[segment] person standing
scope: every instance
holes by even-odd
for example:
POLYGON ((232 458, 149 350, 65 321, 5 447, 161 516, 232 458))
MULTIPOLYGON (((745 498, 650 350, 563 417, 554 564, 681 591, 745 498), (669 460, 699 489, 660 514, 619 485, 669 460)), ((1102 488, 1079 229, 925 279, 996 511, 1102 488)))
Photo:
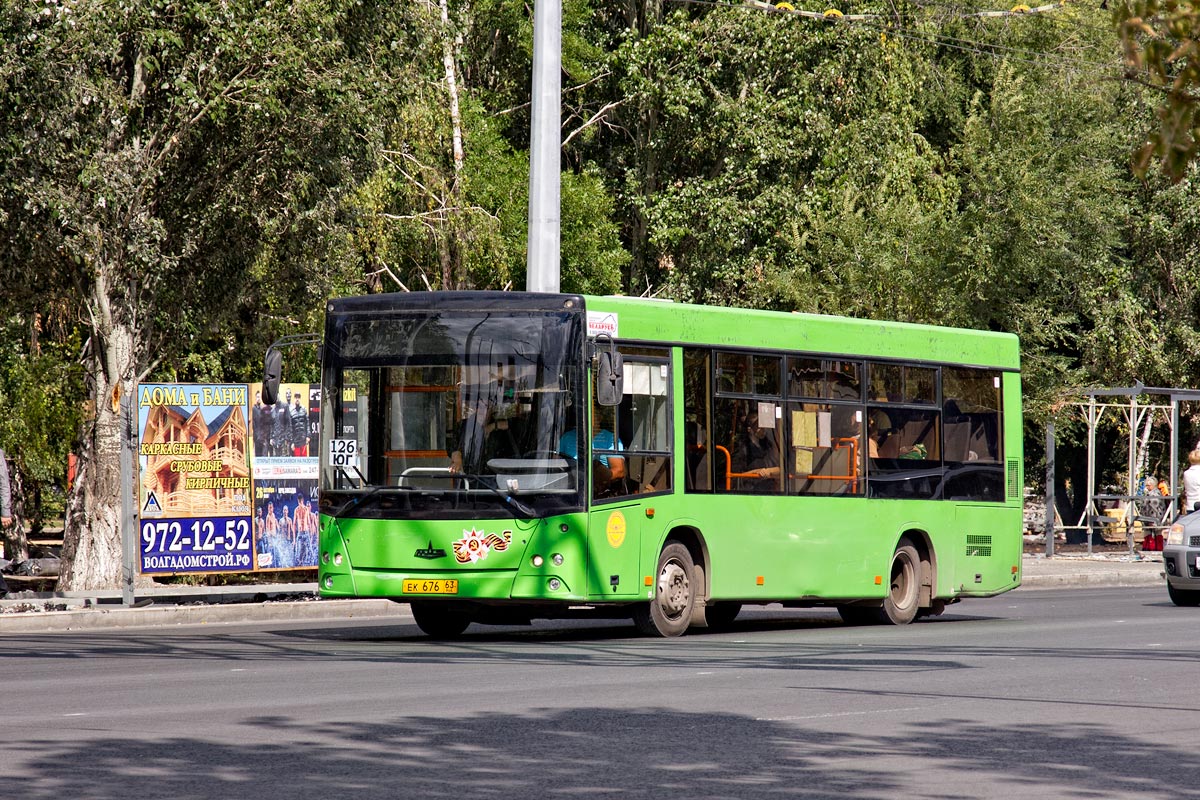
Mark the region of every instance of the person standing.
POLYGON ((7 528, 12 524, 12 501, 6 453, 0 448, 0 527, 7 528))
MULTIPOLYGON (((12 524, 13 518, 11 492, 6 454, 4 450, 0 448, 0 529, 6 529, 12 524)), ((6 596, 8 592, 8 587, 2 575, 0 575, 0 597, 6 596)), ((4 556, 4 548, 0 546, 0 557, 4 556)), ((4 542, 0 538, 0 545, 4 542)))
POLYGON ((1182 477, 1183 503, 1180 511, 1181 515, 1192 513, 1200 499, 1200 450, 1195 449, 1188 453, 1189 466, 1184 472, 1182 477))
POLYGON ((271 410, 273 423, 272 428, 271 455, 277 457, 284 457, 292 455, 291 436, 291 417, 289 405, 292 394, 289 389, 286 394, 286 400, 282 397, 277 397, 276 405, 271 410))
POLYGON ((254 457, 268 457, 269 453, 269 444, 271 439, 273 422, 270 408, 263 403, 260 391, 255 394, 255 399, 252 409, 252 421, 254 452, 254 457))
POLYGON ((304 407, 301 401, 301 395, 298 391, 294 396, 294 404, 290 410, 291 448, 291 455, 298 457, 307 457, 309 444, 309 418, 308 409, 304 407))

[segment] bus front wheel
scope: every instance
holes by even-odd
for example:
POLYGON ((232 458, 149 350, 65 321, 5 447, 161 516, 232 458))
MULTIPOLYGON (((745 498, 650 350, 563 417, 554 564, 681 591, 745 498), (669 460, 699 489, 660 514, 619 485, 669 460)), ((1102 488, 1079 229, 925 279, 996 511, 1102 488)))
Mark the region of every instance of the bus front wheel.
POLYGON ((694 573, 694 562, 686 546, 679 542, 670 542, 663 548, 658 560, 657 579, 654 597, 648 603, 637 606, 632 615, 637 629, 644 634, 666 637, 680 636, 686 631, 690 623, 695 596, 694 573))
POLYGON ((435 639, 450 639, 461 635, 469 625, 471 621, 469 616, 464 612, 450 608, 439 603, 412 602, 410 606, 414 619, 418 627, 429 636, 435 639))

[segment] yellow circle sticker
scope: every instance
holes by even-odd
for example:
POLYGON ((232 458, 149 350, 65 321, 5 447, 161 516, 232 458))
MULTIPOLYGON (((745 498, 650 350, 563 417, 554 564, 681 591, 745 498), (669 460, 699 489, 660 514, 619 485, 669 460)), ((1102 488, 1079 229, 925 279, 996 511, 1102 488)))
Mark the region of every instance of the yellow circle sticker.
POLYGON ((607 538, 610 545, 615 548, 619 547, 623 544, 626 533, 626 521, 621 511, 614 511, 608 519, 606 527, 607 538))

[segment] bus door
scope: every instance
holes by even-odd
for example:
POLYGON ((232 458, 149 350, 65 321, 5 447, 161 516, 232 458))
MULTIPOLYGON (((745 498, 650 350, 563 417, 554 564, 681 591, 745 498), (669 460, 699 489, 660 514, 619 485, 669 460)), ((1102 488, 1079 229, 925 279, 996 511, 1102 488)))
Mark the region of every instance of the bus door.
POLYGON ((589 514, 588 535, 589 566, 587 591, 590 596, 598 600, 609 598, 626 598, 638 595, 642 589, 639 577, 640 519, 643 513, 640 503, 622 502, 593 508, 589 514))
POLYGON ((603 407, 593 403, 590 409, 591 430, 589 544, 590 559, 588 594, 609 597, 638 597, 644 590, 640 565, 642 523, 657 499, 673 490, 670 351, 666 348, 623 345, 623 395, 619 406, 603 407))

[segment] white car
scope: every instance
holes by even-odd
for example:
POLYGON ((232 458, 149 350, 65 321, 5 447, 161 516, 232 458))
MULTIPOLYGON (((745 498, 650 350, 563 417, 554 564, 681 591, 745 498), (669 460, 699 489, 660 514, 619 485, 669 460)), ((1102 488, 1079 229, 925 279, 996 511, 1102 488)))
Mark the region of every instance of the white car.
POLYGON ((1178 606, 1200 606, 1200 512, 1193 512, 1178 519, 1170 528, 1163 549, 1163 559, 1169 597, 1178 606))

